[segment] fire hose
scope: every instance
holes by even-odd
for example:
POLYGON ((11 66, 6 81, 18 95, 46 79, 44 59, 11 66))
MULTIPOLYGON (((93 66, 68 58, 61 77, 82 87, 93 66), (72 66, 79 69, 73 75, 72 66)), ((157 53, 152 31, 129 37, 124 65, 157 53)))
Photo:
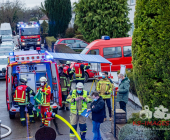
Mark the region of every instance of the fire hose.
POLYGON ((11 134, 12 130, 11 132, 11 128, 8 127, 8 126, 1 124, 1 128, 2 127, 8 130, 8 132, 7 133, 0 136, 0 138, 2 138, 6 137, 11 134))

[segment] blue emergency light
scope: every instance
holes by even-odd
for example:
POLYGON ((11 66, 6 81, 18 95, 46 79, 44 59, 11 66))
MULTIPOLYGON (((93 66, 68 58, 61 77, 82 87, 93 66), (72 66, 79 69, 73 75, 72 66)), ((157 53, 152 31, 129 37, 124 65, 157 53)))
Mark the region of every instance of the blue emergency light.
POLYGON ((39 25, 37 24, 34 26, 39 27, 39 25))
POLYGON ((40 53, 45 53, 45 50, 41 50, 40 53))
POLYGON ((14 56, 14 52, 10 52, 9 55, 10 56, 14 56))
POLYGON ((53 56, 51 55, 46 55, 46 59, 51 60, 49 59, 53 59, 53 56))
POLYGON ((101 39, 106 40, 110 40, 110 37, 108 36, 102 36, 101 39))

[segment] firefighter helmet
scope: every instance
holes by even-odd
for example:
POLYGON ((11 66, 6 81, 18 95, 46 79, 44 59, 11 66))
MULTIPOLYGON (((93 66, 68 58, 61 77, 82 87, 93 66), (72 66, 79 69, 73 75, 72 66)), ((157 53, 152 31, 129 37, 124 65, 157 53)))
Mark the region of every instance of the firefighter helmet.
POLYGON ((71 62, 69 61, 67 61, 66 64, 71 64, 71 62))
POLYGON ((41 77, 40 80, 40 82, 47 82, 47 81, 46 77, 41 77))
POLYGON ((76 86, 78 88, 84 88, 84 87, 83 83, 79 82, 78 82, 76 86))
POLYGON ((25 78, 21 78, 20 81, 22 83, 27 83, 27 79, 25 78))

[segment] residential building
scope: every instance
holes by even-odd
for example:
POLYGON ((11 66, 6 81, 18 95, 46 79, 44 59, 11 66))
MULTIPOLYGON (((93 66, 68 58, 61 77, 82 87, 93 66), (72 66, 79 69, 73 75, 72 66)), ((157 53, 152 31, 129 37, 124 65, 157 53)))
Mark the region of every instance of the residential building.
POLYGON ((49 20, 47 16, 45 14, 39 21, 40 24, 42 24, 44 20, 45 21, 48 23, 48 19, 49 20))
POLYGON ((128 4, 130 9, 131 9, 129 12, 129 17, 131 25, 132 23, 131 30, 129 31, 129 35, 132 36, 133 35, 134 27, 134 18, 135 10, 136 0, 128 0, 128 4))
POLYGON ((74 8, 71 9, 72 13, 72 17, 68 26, 69 28, 73 28, 74 26, 75 14, 74 10, 73 12, 74 8))

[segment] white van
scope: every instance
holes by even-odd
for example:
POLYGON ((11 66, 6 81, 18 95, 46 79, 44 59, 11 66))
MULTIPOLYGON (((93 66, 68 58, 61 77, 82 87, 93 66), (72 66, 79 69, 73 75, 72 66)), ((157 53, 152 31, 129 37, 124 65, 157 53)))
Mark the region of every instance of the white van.
POLYGON ((12 41, 12 31, 10 23, 1 23, 0 30, 0 36, 2 36, 2 40, 3 42, 6 41, 12 41))
POLYGON ((0 35, 11 35, 12 37, 12 31, 10 23, 1 23, 0 30, 0 35))

